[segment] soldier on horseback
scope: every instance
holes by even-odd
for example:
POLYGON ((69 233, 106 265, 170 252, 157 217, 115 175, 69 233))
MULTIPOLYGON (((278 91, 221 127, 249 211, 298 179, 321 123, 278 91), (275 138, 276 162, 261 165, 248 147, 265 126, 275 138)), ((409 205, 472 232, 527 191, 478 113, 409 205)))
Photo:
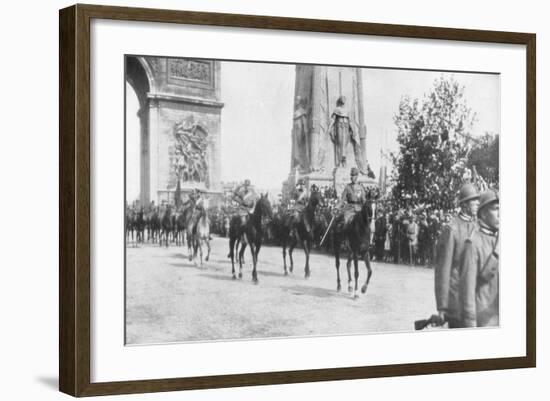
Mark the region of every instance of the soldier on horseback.
POLYGON ((339 274, 341 245, 345 243, 347 252, 348 291, 353 293, 353 297, 357 298, 359 272, 358 267, 358 260, 363 259, 367 270, 367 278, 361 289, 362 294, 366 292, 372 273, 369 251, 370 243, 370 223, 372 219, 372 206, 369 199, 367 199, 367 193, 364 187, 357 182, 359 172, 357 168, 351 168, 350 175, 351 182, 346 185, 336 209, 336 213, 331 223, 334 222, 333 241, 333 247, 335 255, 335 262, 337 274, 337 291, 341 291, 340 272, 339 274), (354 286, 352 286, 351 271, 352 261, 354 266, 354 286))
POLYGON ((232 198, 239 206, 237 212, 238 216, 240 217, 241 225, 244 226, 252 209, 254 205, 255 197, 254 193, 251 187, 251 183, 249 179, 246 179, 243 184, 237 187, 233 192, 232 198))
MULTIPOLYGON (((297 181, 295 189, 291 194, 291 198, 294 202, 293 206, 290 210, 292 218, 297 221, 300 217, 300 213, 302 213, 307 205, 308 204, 309 196, 308 192, 305 186, 305 181, 302 177, 297 181)), ((304 223, 308 232, 311 231, 310 222, 305 219, 304 223)))
POLYGON ((355 214, 360 211, 362 206, 366 201, 367 196, 365 189, 361 184, 357 182, 359 173, 357 168, 353 167, 350 172, 350 178, 351 182, 347 184, 343 191, 339 202, 336 209, 343 211, 343 218, 345 223, 349 223, 355 214))

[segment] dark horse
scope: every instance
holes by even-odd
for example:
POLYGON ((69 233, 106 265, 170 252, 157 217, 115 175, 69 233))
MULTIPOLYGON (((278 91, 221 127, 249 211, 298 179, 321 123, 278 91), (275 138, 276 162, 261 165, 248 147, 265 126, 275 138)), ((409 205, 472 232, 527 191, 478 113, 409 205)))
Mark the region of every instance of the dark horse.
POLYGON ((159 246, 162 247, 162 243, 163 237, 167 248, 169 245, 169 237, 172 230, 172 225, 171 208, 168 204, 163 214, 161 219, 160 224, 161 229, 159 237, 159 246))
POLYGON ((160 234, 160 218, 158 208, 155 207, 149 214, 149 217, 147 223, 148 241, 150 240, 155 243, 160 234))
POLYGON ((293 271, 293 258, 292 254, 297 243, 301 243, 306 256, 305 265, 305 279, 310 276, 309 256, 313 244, 314 238, 315 211, 321 200, 319 191, 312 191, 307 204, 302 211, 292 211, 284 216, 282 221, 282 225, 279 232, 283 250, 284 274, 287 275, 286 249, 288 244, 288 253, 290 261, 290 265, 289 269, 292 274, 293 271))
POLYGON ((144 237, 145 223, 143 207, 141 207, 137 213, 136 212, 134 223, 134 227, 136 231, 136 239, 137 243, 144 243, 144 237))
POLYGON ((126 208, 125 221, 126 238, 126 242, 134 242, 135 219, 136 214, 133 208, 126 208))
POLYGON ((255 284, 258 284, 257 267, 258 255, 261 247, 266 226, 263 221, 265 218, 272 219, 273 215, 271 205, 266 194, 262 194, 255 204, 252 214, 247 218, 243 225, 243 219, 238 215, 233 216, 230 223, 229 234, 229 254, 232 264, 232 277, 236 280, 235 269, 235 254, 240 244, 240 248, 238 257, 239 263, 239 278, 242 278, 242 270, 243 258, 246 246, 249 245, 251 250, 253 265, 252 279, 255 284))
POLYGON ((370 256, 369 252, 371 231, 370 224, 373 214, 371 201, 367 200, 361 207, 361 210, 355 213, 352 218, 346 221, 343 214, 336 216, 333 232, 333 242, 337 275, 337 291, 341 291, 340 271, 339 273, 341 244, 345 244, 348 254, 347 266, 348 278, 348 292, 353 292, 353 297, 357 299, 358 281, 359 275, 358 262, 359 258, 364 260, 367 270, 367 278, 361 289, 362 294, 366 292, 372 273, 372 269, 370 263, 370 256), (352 290, 351 281, 351 273, 350 269, 352 260, 354 264, 354 274, 355 284, 352 290))

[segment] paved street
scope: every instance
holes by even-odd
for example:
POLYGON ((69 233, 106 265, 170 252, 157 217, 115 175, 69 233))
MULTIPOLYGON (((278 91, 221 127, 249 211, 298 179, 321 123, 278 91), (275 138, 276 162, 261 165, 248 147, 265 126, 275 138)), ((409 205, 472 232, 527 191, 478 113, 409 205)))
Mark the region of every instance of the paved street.
MULTIPOLYGON (((247 248, 243 280, 231 280, 231 261, 227 259, 228 247, 226 238, 213 238, 211 259, 201 268, 188 261, 186 248, 178 247, 160 248, 156 245, 147 244, 139 247, 127 247, 127 279, 126 343, 133 344, 295 336, 326 335, 413 330, 413 320, 428 317, 435 309, 433 290, 433 271, 427 268, 378 263, 372 263, 374 271, 367 293, 354 300, 347 292, 347 277, 345 262, 341 265, 342 292, 336 292, 336 275, 333 257, 325 254, 311 254, 312 276, 306 280, 303 273, 304 253, 299 249, 295 250, 295 269, 293 275, 283 276, 282 253, 280 247, 263 247, 260 252, 258 270, 260 284, 254 285, 251 280, 251 257, 247 248)), ((360 263, 360 286, 366 278, 366 268, 360 263)))

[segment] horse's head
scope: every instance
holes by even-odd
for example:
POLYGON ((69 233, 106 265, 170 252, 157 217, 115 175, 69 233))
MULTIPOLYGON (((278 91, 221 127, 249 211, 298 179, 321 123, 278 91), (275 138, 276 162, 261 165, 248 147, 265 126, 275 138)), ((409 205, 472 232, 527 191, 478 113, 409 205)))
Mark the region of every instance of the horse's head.
POLYGON ((257 201, 255 210, 259 213, 261 217, 266 217, 271 220, 273 217, 273 213, 271 204, 268 198, 268 194, 266 192, 265 194, 261 194, 260 197, 257 201))
POLYGON ((313 190, 310 195, 308 203, 311 207, 315 208, 320 204, 322 200, 321 193, 317 190, 313 190))

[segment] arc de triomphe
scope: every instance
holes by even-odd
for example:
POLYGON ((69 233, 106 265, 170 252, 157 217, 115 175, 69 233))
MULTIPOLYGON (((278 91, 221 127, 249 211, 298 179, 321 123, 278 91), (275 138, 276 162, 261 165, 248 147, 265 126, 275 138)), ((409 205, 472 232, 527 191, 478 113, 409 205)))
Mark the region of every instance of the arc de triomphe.
POLYGON ((220 152, 221 116, 223 104, 220 100, 220 62, 213 60, 139 56, 126 56, 125 65, 125 76, 127 81, 134 89, 139 101, 138 117, 140 122, 140 201, 143 206, 154 200, 156 204, 172 199, 179 178, 182 192, 198 187, 212 194, 221 194, 220 152))

